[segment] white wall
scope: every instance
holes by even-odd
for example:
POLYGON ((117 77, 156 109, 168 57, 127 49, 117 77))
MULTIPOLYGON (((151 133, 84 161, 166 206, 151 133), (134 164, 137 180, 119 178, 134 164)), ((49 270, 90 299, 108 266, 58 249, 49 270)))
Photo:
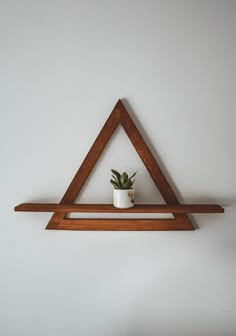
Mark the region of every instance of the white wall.
MULTIPOLYGON (((81 0, 77 1, 7 1, 0 3, 1 114, 0 133, 1 140, 0 191, 1 210, 0 215, 0 260, 1 264, 0 287, 0 336, 157 336, 231 336, 236 335, 235 259, 236 253, 236 209, 235 156, 234 77, 235 63, 233 45, 235 40, 234 1, 114 1, 81 0), (92 232, 44 231, 51 214, 29 213, 13 213, 13 206, 26 201, 59 201, 119 97, 123 98, 128 109, 167 175, 172 186, 178 190, 183 202, 216 202, 226 206, 226 214, 194 214, 194 219, 199 229, 192 232, 92 232)), ((138 170, 137 189, 139 201, 161 201, 143 166, 122 130, 119 130, 99 162, 80 198, 81 202, 111 202, 110 168, 138 170)))

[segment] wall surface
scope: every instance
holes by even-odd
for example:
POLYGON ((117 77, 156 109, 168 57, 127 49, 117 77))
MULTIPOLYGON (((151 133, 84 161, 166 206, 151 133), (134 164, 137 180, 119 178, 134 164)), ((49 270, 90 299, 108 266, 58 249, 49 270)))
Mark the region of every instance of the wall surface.
MULTIPOLYGON (((122 0, 34 1, 4 1, 0 1, 0 94, 1 98, 0 121, 0 199, 1 203, 0 222, 0 336, 7 336, 201 336, 236 336, 236 251, 235 108, 235 1, 219 0, 181 1, 122 0), (14 206, 22 202, 59 201, 116 102, 121 98, 182 202, 215 202, 225 206, 225 214, 201 214, 193 216, 197 230, 190 232, 94 232, 44 231, 51 214, 43 213, 13 213, 14 206)), ((122 129, 118 128, 79 197, 79 202, 111 202, 110 168, 132 171, 137 170, 137 202, 162 202, 160 195, 122 129)))

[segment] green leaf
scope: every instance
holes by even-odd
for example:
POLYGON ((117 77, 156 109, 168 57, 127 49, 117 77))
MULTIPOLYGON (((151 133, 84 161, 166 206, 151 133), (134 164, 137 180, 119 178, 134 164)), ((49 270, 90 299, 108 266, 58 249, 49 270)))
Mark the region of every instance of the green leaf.
POLYGON ((135 176, 137 172, 136 172, 127 180, 129 181, 135 176))
POLYGON ((128 176, 126 172, 124 172, 121 176, 120 181, 122 184, 122 185, 126 183, 128 180, 128 176))
POLYGON ((132 181, 132 179, 136 174, 138 172, 135 172, 130 178, 126 172, 124 172, 121 174, 117 171, 113 169, 111 169, 112 173, 113 173, 112 176, 113 180, 110 180, 113 185, 116 189, 131 189, 135 180, 132 181))
POLYGON ((116 176, 118 180, 120 180, 121 174, 115 170, 113 169, 111 169, 112 173, 116 176))
POLYGON ((115 181, 111 180, 110 181, 111 183, 115 189, 120 189, 119 186, 115 181))
POLYGON ((133 181, 129 181, 131 182, 130 186, 130 190, 131 189, 135 181, 134 179, 133 181))
POLYGON ((113 180, 117 182, 119 182, 117 178, 117 176, 116 178, 113 174, 112 176, 113 180))

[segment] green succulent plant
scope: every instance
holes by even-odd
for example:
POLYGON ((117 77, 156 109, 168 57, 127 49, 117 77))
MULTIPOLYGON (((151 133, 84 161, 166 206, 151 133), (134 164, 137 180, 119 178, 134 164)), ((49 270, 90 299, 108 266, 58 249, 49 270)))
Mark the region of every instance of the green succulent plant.
POLYGON ((112 175, 112 179, 110 179, 111 184, 113 185, 114 189, 125 189, 123 190, 131 189, 135 180, 132 180, 132 179, 136 174, 138 172, 135 172, 130 178, 126 172, 125 172, 121 174, 115 170, 113 169, 111 169, 112 175))

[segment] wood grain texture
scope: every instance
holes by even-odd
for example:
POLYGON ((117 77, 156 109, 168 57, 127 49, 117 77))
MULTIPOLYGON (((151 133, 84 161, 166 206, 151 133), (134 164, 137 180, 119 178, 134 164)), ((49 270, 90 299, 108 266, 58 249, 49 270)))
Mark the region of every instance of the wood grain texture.
POLYGON ((167 203, 178 203, 178 200, 168 182, 157 163, 153 156, 134 123, 124 106, 120 101, 119 107, 121 116, 121 123, 126 133, 137 152, 144 164, 151 176, 153 180, 160 192, 162 196, 167 203))
POLYGON ((58 226, 51 229, 68 230, 84 230, 88 231, 92 230, 101 231, 154 231, 187 230, 194 230, 193 226, 189 222, 185 220, 167 219, 65 219, 60 222, 58 226))
MULTIPOLYGON (((156 161, 141 135, 129 114, 125 108, 121 101, 119 101, 119 106, 121 118, 121 123, 126 133, 133 145, 144 164, 148 171, 155 184, 159 190, 163 198, 167 204, 180 204, 177 197, 168 182, 165 176, 156 161)), ((177 219, 189 221, 190 224, 192 225, 190 220, 186 214, 179 214, 173 213, 174 218, 177 219)))
POLYGON ((23 211, 54 212, 46 228, 47 229, 74 230, 194 230, 193 226, 186 213, 213 212, 225 212, 219 205, 180 205, 178 200, 175 194, 153 156, 138 130, 123 104, 121 100, 118 101, 77 172, 61 200, 59 204, 33 204, 25 203, 16 207, 14 211, 23 211), (127 135, 151 176, 154 182, 167 204, 165 205, 157 205, 153 204, 147 205, 136 205, 134 208, 122 210, 114 208, 111 204, 73 204, 92 170, 114 132, 119 124, 123 127, 127 135), (136 213, 172 213, 175 219, 73 219, 65 219, 67 212, 90 212, 113 213, 117 212, 136 213))
MULTIPOLYGON (((88 153, 77 172, 64 195, 60 203, 73 203, 83 186, 93 168, 100 156, 106 145, 110 139, 115 130, 119 124, 120 120, 120 112, 117 108, 117 103, 107 120, 96 139, 88 153)), ((55 213, 50 220, 46 228, 47 229, 53 228, 58 225, 63 218, 65 217, 66 213, 55 213)))
POLYGON ((15 207, 15 211, 42 212, 61 212, 65 213, 69 212, 88 213, 179 213, 183 214, 188 213, 223 213, 224 209, 220 205, 214 204, 183 204, 171 205, 141 204, 137 204, 132 208, 124 209, 116 208, 111 204, 65 204, 43 203, 24 203, 15 207))
MULTIPOLYGON (((73 203, 101 154, 112 135, 119 124, 121 124, 151 176, 153 180, 167 204, 179 204, 178 200, 169 184, 154 158, 148 147, 145 143, 142 137, 130 116, 124 106, 121 100, 118 101, 98 136, 95 141, 86 157, 67 190, 60 203, 73 203)), ((48 224, 47 229, 54 228, 60 225, 60 221, 64 219, 66 215, 66 213, 55 212, 48 224)), ((173 213, 174 218, 187 222, 192 225, 186 214, 179 214, 173 213)))

